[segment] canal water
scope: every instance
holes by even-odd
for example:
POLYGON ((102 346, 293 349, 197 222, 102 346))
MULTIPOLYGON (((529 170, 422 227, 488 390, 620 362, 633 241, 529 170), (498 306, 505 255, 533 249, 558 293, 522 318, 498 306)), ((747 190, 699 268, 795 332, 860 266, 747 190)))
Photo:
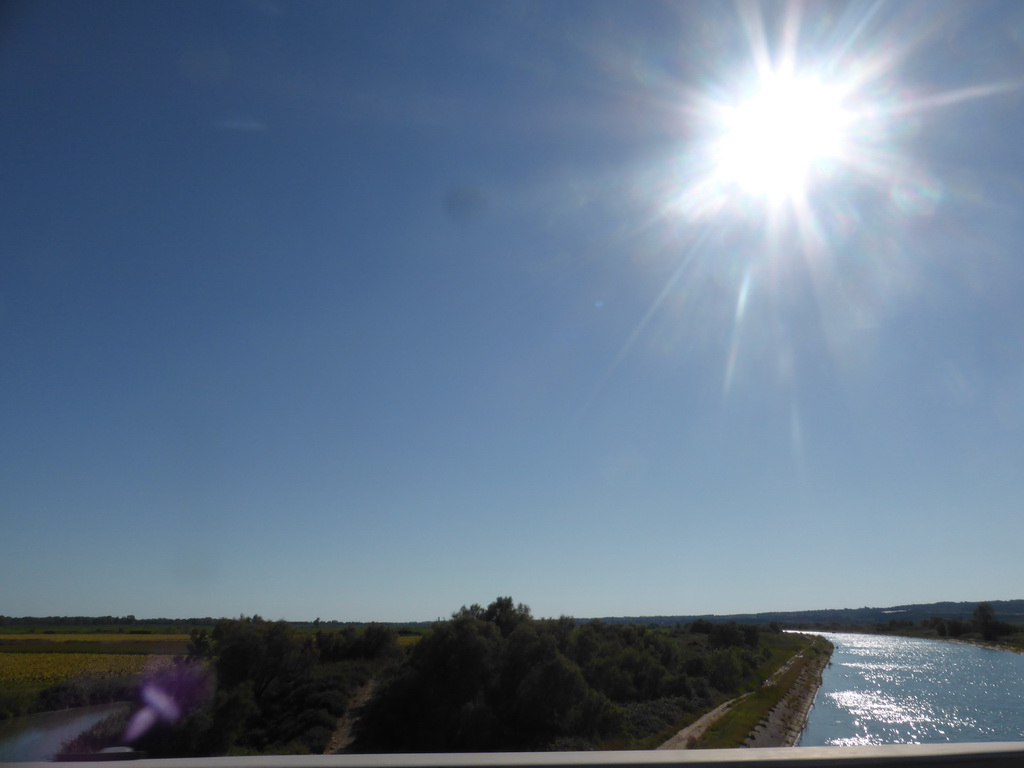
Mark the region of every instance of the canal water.
POLYGON ((820 632, 836 646, 799 744, 803 746, 837 746, 884 744, 1024 741, 1024 655, 956 643, 887 636, 820 632))
POLYGON ((48 761, 60 751, 62 745, 90 728, 104 718, 131 705, 124 703, 115 703, 28 715, 0 722, 0 762, 48 761))

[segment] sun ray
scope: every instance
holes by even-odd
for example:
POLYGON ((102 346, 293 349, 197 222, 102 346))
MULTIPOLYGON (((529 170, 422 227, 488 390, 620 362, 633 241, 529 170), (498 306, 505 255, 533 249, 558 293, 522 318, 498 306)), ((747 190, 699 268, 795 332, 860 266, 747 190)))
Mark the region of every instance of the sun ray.
POLYGON ((727 398, 731 390, 739 354, 740 336, 751 288, 753 267, 749 265, 744 271, 744 275, 738 292, 730 337, 730 341, 723 387, 723 396, 727 398))
POLYGON ((745 33, 755 71, 759 73, 771 71, 771 59, 769 51, 768 40, 764 25, 764 20, 759 5, 748 0, 748 2, 738 4, 738 14, 745 33))
POLYGON ((593 391, 581 408, 580 413, 587 411, 601 392, 610 377, 626 357, 630 350, 684 275, 702 248, 709 234, 709 230, 703 230, 695 241, 688 246, 684 255, 658 295, 654 300, 621 347, 618 353, 596 384, 593 391))
POLYGON ((891 107, 887 110, 887 114, 894 116, 903 114, 916 113, 955 105, 965 102, 989 97, 1021 89, 1024 85, 1024 79, 1019 80, 972 86, 929 96, 891 107))

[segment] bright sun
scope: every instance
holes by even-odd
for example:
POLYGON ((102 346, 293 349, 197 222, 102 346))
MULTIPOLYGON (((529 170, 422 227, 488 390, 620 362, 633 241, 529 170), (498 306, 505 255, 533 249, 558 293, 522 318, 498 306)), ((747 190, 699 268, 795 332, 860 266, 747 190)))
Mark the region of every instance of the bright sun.
POLYGON ((728 185, 736 185, 745 192, 778 203, 803 197, 816 174, 825 171, 831 162, 840 159, 844 151, 850 119, 841 105, 841 94, 837 88, 829 88, 814 80, 780 75, 774 75, 762 82, 760 89, 748 100, 735 106, 723 108, 720 114, 720 137, 713 149, 718 180, 728 185))

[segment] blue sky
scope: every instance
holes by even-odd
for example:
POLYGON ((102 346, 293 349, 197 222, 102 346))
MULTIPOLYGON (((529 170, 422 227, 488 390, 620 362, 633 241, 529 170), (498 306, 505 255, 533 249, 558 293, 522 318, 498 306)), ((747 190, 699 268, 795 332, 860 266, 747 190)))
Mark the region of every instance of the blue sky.
POLYGON ((0 615, 252 615, 291 619, 426 620, 508 593, 543 617, 723 613, 1022 597, 1024 519, 1024 187, 1024 5, 1005 2, 784 4, 367 2, 23 3, 0 15, 0 204, 0 615), (823 95, 808 106, 795 97, 779 119, 743 111, 772 82, 815 82, 823 95), (753 143, 741 164, 729 160, 736 130, 753 143))

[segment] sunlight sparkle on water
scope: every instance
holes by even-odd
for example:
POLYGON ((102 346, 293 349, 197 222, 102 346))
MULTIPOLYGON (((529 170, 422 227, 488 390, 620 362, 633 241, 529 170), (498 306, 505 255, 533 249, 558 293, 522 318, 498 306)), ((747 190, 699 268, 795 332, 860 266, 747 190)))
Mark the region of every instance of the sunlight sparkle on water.
POLYGON ((1021 692, 1021 681, 1024 677, 1024 657, 970 646, 880 635, 838 634, 826 634, 836 647, 800 744, 804 746, 844 746, 880 744, 1016 740, 1024 738, 1024 696, 1021 692))

